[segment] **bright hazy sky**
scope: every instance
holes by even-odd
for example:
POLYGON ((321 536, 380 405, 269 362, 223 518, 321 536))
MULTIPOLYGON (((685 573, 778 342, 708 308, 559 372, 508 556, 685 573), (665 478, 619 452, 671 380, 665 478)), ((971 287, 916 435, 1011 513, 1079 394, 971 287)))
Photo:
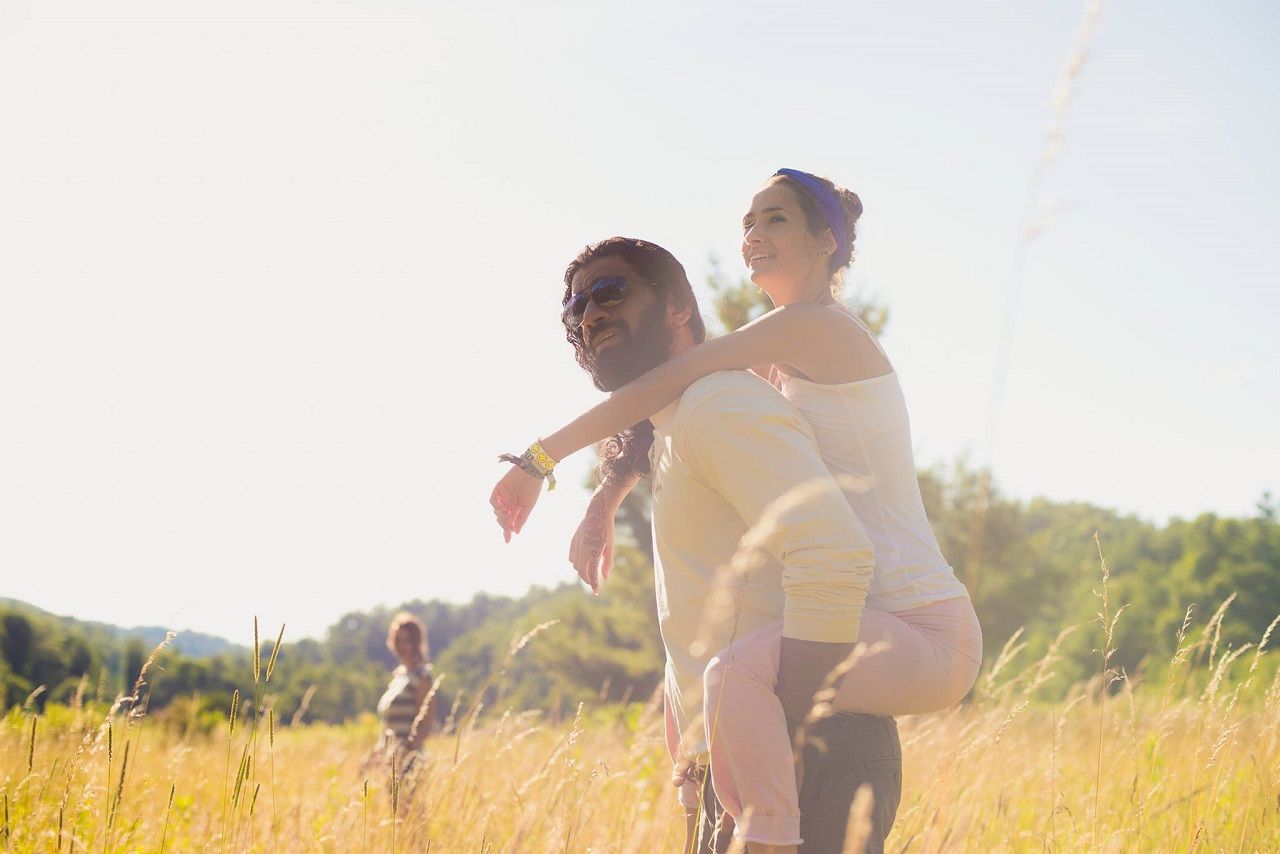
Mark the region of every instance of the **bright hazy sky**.
POLYGON ((1271 3, 1124 2, 1106 6, 1073 91, 1061 154, 1047 172, 1040 200, 1054 212, 1026 254, 997 432, 988 418, 1008 283, 1025 199, 1051 114, 1050 96, 1084 15, 1084 3, 706 3, 454 4, 363 2, 0 3, 0 594, 87 619, 196 629, 248 641, 253 614, 297 637, 318 634, 344 611, 419 597, 463 601, 478 589, 511 594, 573 577, 563 555, 588 493, 578 487, 590 460, 574 458, 517 543, 503 546, 486 502, 501 450, 517 451, 598 398, 563 340, 557 318, 562 268, 584 243, 617 233, 647 237, 673 250, 700 283, 712 252, 737 276, 738 219, 760 181, 784 164, 828 175, 859 192, 865 205, 854 281, 892 309, 885 343, 904 381, 921 465, 990 458, 1006 494, 1093 502, 1160 521, 1207 511, 1248 516, 1265 488, 1280 492, 1278 356, 1280 8, 1271 3))

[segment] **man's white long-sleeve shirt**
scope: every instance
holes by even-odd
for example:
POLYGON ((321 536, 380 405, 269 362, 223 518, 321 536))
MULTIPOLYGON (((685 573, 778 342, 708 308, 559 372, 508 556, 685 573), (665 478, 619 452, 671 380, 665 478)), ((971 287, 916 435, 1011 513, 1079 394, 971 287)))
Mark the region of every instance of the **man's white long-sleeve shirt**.
POLYGON ((657 609, 667 657, 667 689, 687 756, 699 755, 707 749, 701 731, 702 675, 708 661, 732 640, 781 619, 784 637, 835 643, 855 642, 874 563, 872 544, 823 461, 810 425, 770 384, 753 374, 732 370, 711 375, 692 384, 681 398, 654 417, 655 439, 651 456, 657 609))

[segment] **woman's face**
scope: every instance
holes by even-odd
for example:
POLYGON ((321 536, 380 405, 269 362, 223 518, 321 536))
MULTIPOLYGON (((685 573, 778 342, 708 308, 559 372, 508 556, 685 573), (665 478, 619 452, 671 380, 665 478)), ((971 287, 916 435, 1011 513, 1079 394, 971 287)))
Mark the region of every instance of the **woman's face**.
POLYGON ((403 627, 397 630, 394 641, 395 651, 398 659, 404 664, 415 663, 420 657, 420 651, 416 633, 411 629, 403 627))
POLYGON ((776 305, 818 298, 829 290, 828 260, 836 245, 829 228, 818 235, 812 234, 796 193, 785 181, 768 185, 756 194, 743 220, 742 257, 749 270, 752 282, 766 291, 776 305))

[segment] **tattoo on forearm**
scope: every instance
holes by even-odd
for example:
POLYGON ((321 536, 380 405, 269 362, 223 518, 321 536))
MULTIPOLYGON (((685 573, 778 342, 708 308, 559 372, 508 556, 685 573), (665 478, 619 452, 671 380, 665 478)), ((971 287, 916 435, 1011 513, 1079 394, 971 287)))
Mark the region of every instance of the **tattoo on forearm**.
POLYGON ((595 509, 589 511, 584 522, 584 541, 592 561, 597 561, 603 550, 605 539, 605 513, 601 510, 595 509))
POLYGON ((583 542, 589 553, 593 568, 603 551, 606 539, 606 528, 608 520, 608 514, 607 509, 603 502, 594 497, 589 504, 583 523, 583 542))

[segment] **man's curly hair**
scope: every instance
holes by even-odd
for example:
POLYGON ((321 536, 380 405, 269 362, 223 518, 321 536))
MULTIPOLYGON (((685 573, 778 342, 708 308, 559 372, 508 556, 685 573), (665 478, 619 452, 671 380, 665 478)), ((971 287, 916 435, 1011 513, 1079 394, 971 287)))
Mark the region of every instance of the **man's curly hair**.
MULTIPOLYGON (((603 257, 618 257, 647 279, 660 285, 666 300, 691 309, 688 325, 695 344, 706 340, 705 325, 685 269, 671 253, 657 245, 640 239, 615 236, 587 246, 570 262, 565 272, 562 304, 566 304, 572 293, 572 279, 583 267, 603 257)), ((638 424, 597 444, 596 449, 601 461, 596 473, 601 483, 619 483, 649 473, 649 452, 653 439, 653 425, 646 419, 638 424)), ((606 391, 592 369, 581 328, 571 329, 566 327, 566 338, 573 347, 578 364, 592 375, 597 388, 606 391)))

